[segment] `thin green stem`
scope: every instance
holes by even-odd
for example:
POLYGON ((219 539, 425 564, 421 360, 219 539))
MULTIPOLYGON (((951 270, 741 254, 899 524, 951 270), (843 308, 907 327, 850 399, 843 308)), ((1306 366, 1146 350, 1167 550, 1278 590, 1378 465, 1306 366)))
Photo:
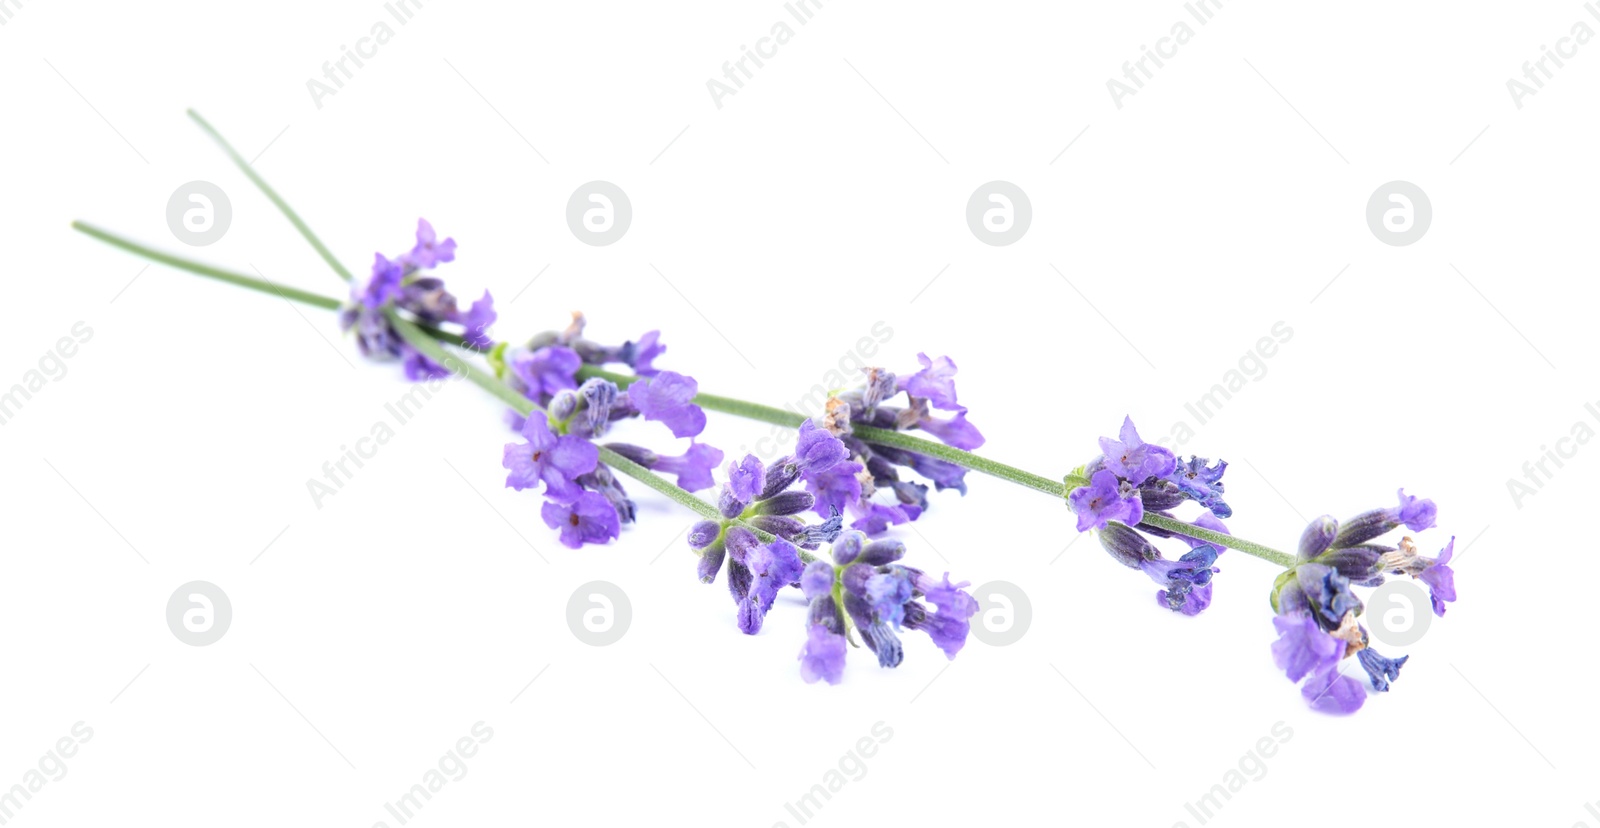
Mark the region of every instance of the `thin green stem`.
POLYGON ((238 286, 271 294, 328 310, 336 310, 342 305, 338 299, 277 284, 268 280, 208 265, 156 250, 111 233, 81 221, 74 221, 72 228, 108 244, 152 261, 238 286))
MULTIPOLYGON (((865 426, 853 426, 852 434, 868 443, 909 451, 949 462, 1055 496, 1064 497, 1066 492, 1063 482, 1044 477, 943 444, 897 431, 865 426)), ((703 408, 785 427, 798 428, 807 417, 787 410, 713 394, 702 393, 695 396, 694 402, 703 408)), ((579 372, 580 378, 599 377, 624 387, 639 378, 584 365, 579 372)))
POLYGON ((288 204, 254 169, 215 128, 194 110, 190 109, 187 114, 221 146, 231 159, 244 173, 273 203, 333 270, 346 282, 353 281, 353 275, 344 267, 309 227, 288 204))
MULTIPOLYGON (((1012 482, 1059 498, 1085 481, 1073 478, 1060 482, 962 450, 894 430, 855 426, 854 435, 866 442, 929 456, 1012 482)), ((73 228, 105 243, 150 260, 210 278, 334 311, 342 305, 337 299, 281 285, 152 249, 80 221, 72 223, 73 228)), ((457 358, 440 346, 439 341, 464 348, 460 335, 410 321, 390 310, 396 328, 412 346, 452 372, 466 377, 524 415, 537 409, 534 403, 490 374, 457 358)), ((1297 564, 1294 556, 1256 543, 1158 515, 1146 514, 1143 523, 1253 555, 1288 568, 1297 564)), ((602 461, 707 518, 721 521, 720 512, 712 505, 604 446, 600 447, 602 461)), ((806 417, 783 409, 702 392, 693 401, 707 409, 790 428, 800 427, 806 417)), ((640 378, 585 365, 578 371, 581 378, 600 377, 625 388, 640 378)), ((757 530, 769 542, 773 537, 757 530)), ((802 552, 802 559, 811 560, 812 556, 802 552)))
POLYGON ((1207 529, 1173 518, 1146 512, 1142 520, 1141 524, 1199 539, 1218 546, 1229 548, 1272 562, 1286 569, 1294 567, 1298 562, 1294 556, 1263 545, 1227 534, 1207 529))
MULTIPOLYGON (((1069 478, 1058 481, 943 444, 898 431, 857 425, 852 428, 852 434, 867 443, 910 451, 1003 479, 1058 498, 1064 498, 1072 489, 1088 483, 1081 478, 1069 478)), ((1204 540, 1215 545, 1234 549, 1288 568, 1297 564, 1293 556, 1266 546, 1223 533, 1213 532, 1176 519, 1147 513, 1142 523, 1204 540)), ((795 429, 807 418, 790 411, 727 397, 701 393, 694 398, 695 403, 707 409, 795 429)), ((581 377, 600 377, 624 387, 639 378, 584 365, 579 372, 581 377)))

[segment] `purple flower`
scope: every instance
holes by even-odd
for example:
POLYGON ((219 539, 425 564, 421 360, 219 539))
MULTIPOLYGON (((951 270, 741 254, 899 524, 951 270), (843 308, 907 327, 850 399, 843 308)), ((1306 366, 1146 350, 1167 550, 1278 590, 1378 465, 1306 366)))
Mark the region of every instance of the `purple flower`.
POLYGON ((398 297, 406 274, 403 266, 399 263, 389 261, 382 253, 377 252, 369 280, 359 292, 358 297, 362 304, 369 308, 379 308, 398 297))
POLYGON ((573 390, 577 388, 576 375, 583 362, 576 352, 564 346, 554 345, 531 351, 518 349, 510 355, 508 365, 515 376, 525 384, 527 396, 538 399, 551 397, 564 390, 573 390))
POLYGON ((1284 670, 1290 680, 1296 682, 1328 665, 1336 665, 1342 658, 1346 644, 1324 632, 1309 612, 1299 611, 1274 616, 1273 623, 1279 637, 1272 647, 1274 661, 1280 669, 1284 670))
POLYGON ((966 411, 963 409, 947 420, 942 420, 929 416, 917 420, 918 427, 932 434, 948 445, 960 449, 970 451, 979 448, 985 443, 985 439, 975 426, 966 420, 966 411))
POLYGON ((637 343, 627 343, 623 349, 623 362, 631 366, 637 375, 645 377, 653 376, 659 372, 653 366, 653 360, 661 355, 667 347, 659 342, 659 331, 653 329, 642 336, 637 343))
POLYGON ((1158 601, 1170 609, 1188 616, 1197 615, 1209 606, 1211 599, 1211 578, 1217 570, 1212 566, 1218 554, 1217 548, 1210 545, 1199 545, 1176 561, 1169 561, 1161 558, 1143 560, 1140 565, 1141 570, 1163 588, 1157 592, 1158 601))
POLYGON ((814 509, 819 516, 827 517, 845 513, 850 506, 858 502, 862 494, 862 484, 858 476, 864 468, 861 464, 847 461, 838 463, 820 472, 802 471, 807 491, 815 496, 814 509))
POLYGON ((1177 485, 1180 492, 1220 517, 1232 516, 1232 509, 1222 498, 1224 487, 1222 479, 1227 466, 1226 461, 1218 460, 1215 465, 1208 466, 1205 458, 1192 456, 1186 461, 1177 462, 1173 472, 1165 477, 1177 485))
POLYGON ((795 547, 787 541, 780 539, 768 544, 758 545, 746 552, 742 563, 752 577, 749 589, 739 606, 739 628, 748 636, 759 632, 765 615, 770 609, 778 593, 783 587, 800 579, 804 566, 795 547))
POLYGON ((413 350, 408 346, 404 346, 406 354, 402 362, 405 375, 410 382, 444 378, 450 375, 450 371, 436 364, 419 352, 413 350))
POLYGON ((801 676, 808 685, 822 679, 835 686, 842 680, 847 649, 845 636, 833 633, 821 623, 808 626, 807 640, 800 653, 801 676))
POLYGON ((747 454, 739 463, 730 463, 726 471, 728 479, 728 490, 740 502, 747 503, 755 499, 761 492, 765 478, 764 466, 759 459, 752 454, 747 454))
POLYGON ((958 404, 954 382, 957 366, 948 356, 932 360, 923 353, 918 353, 918 361, 923 367, 921 371, 899 380, 898 388, 912 396, 926 399, 936 408, 949 411, 959 411, 964 414, 966 409, 958 404))
POLYGON ((528 442, 505 444, 503 456, 503 467, 509 470, 505 486, 518 490, 535 487, 540 481, 545 484, 547 497, 568 500, 578 497, 580 489, 575 481, 579 476, 594 471, 598 461, 598 449, 594 444, 570 435, 557 435, 550 429, 546 417, 536 412, 525 420, 522 433, 528 442))
POLYGON ((415 247, 403 258, 406 262, 421 270, 432 269, 441 263, 453 262, 455 256, 456 242, 450 237, 438 243, 436 232, 431 224, 424 219, 419 219, 415 247))
POLYGON ((560 530, 560 543, 575 550, 586 543, 602 544, 619 536, 620 528, 619 519, 615 508, 605 496, 594 492, 582 492, 573 502, 564 505, 553 501, 545 501, 540 513, 548 527, 560 530))
POLYGON ((798 430, 796 448, 793 456, 799 464, 801 474, 824 472, 849 457, 850 452, 837 437, 818 427, 810 418, 803 422, 798 430))
POLYGON ((934 604, 938 612, 928 613, 914 602, 906 615, 906 627, 925 631, 948 657, 953 660, 964 645, 970 630, 970 619, 979 609, 978 602, 964 590, 970 582, 951 584, 948 572, 938 581, 923 573, 917 572, 914 577, 916 588, 924 593, 926 600, 934 604))
POLYGON ((1392 682, 1398 678, 1400 669, 1410 656, 1403 656, 1398 659, 1388 659, 1369 647, 1358 652, 1357 657, 1360 664, 1367 673, 1374 689, 1381 692, 1388 691, 1392 682))
POLYGON ((1406 525, 1411 531, 1418 532, 1431 528, 1435 522, 1437 514, 1437 508, 1433 501, 1406 495, 1403 489, 1398 490, 1399 506, 1392 511, 1393 519, 1398 523, 1406 525))
POLYGON ((487 351, 493 348, 495 343, 488 330, 498 318, 494 306, 492 296, 486 291, 482 298, 472 304, 463 318, 461 323, 464 329, 463 340, 468 347, 480 351, 487 351))
POLYGON ((1176 466, 1176 459, 1172 452, 1160 446, 1143 442, 1129 416, 1125 418, 1118 441, 1102 437, 1099 442, 1104 455, 1107 468, 1118 476, 1138 485, 1150 477, 1165 477, 1173 472, 1176 466))
POLYGON ((864 502, 858 501, 850 512, 857 517, 850 526, 855 529, 873 535, 881 534, 890 526, 913 522, 920 516, 922 510, 917 506, 909 504, 898 504, 890 505, 874 502, 864 502))
POLYGON ((1446 602, 1454 602, 1456 598, 1453 569, 1447 564, 1452 560, 1455 537, 1453 536, 1436 559, 1418 555, 1414 544, 1409 537, 1403 538, 1398 549, 1386 553, 1378 558, 1377 568, 1396 574, 1408 574, 1428 585, 1435 614, 1441 616, 1445 615, 1446 602))
POLYGON ((1456 601, 1456 592, 1453 579, 1453 570, 1447 564, 1453 557, 1454 536, 1441 552, 1438 558, 1429 563, 1417 577, 1429 586, 1434 613, 1442 617, 1445 613, 1445 603, 1456 601))
POLYGON ((1078 515, 1077 528, 1079 532, 1104 528, 1109 521, 1116 520, 1131 526, 1137 525, 1143 518, 1143 507, 1137 491, 1108 469, 1101 469, 1093 474, 1089 485, 1074 489, 1068 496, 1069 507, 1078 515))
POLYGON ((647 420, 663 422, 676 437, 692 437, 702 433, 706 423, 705 413, 691 402, 698 390, 697 382, 692 378, 669 371, 661 371, 653 377, 640 379, 628 387, 628 397, 631 404, 647 420))
POLYGON ((665 456, 659 457, 652 469, 676 475, 680 487, 688 491, 698 491, 712 487, 715 483, 711 471, 721 463, 724 455, 721 450, 706 444, 691 441, 690 447, 683 455, 674 457, 665 456))
POLYGON ((869 576, 865 584, 865 596, 874 613, 884 623, 898 628, 904 619, 905 604, 913 598, 913 583, 909 572, 901 566, 869 576))
POLYGON ((1143 560, 1140 565, 1141 570, 1155 582, 1175 589, 1177 581, 1193 585, 1204 585, 1209 583, 1212 575, 1216 570, 1211 566, 1218 554, 1215 547, 1208 545, 1199 545, 1176 561, 1158 558, 1143 560))
POLYGON ((1300 689, 1312 708, 1320 712, 1339 715, 1353 713, 1363 705, 1367 694, 1360 682, 1339 672, 1338 663, 1322 666, 1300 689))

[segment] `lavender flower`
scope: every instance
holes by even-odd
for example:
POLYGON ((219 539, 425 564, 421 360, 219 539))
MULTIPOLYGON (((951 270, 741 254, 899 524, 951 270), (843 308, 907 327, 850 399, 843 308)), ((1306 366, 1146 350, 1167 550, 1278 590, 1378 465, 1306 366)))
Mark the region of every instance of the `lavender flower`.
POLYGON ((416 351, 394 330, 385 313, 391 309, 402 311, 421 323, 432 326, 459 325, 464 345, 479 350, 488 350, 495 344, 487 329, 497 320, 492 298, 487 292, 464 312, 439 279, 422 273, 454 259, 455 240, 439 241, 430 223, 420 219, 414 248, 394 261, 378 253, 367 281, 353 286, 350 301, 341 309, 340 324, 344 331, 354 331, 361 354, 375 360, 401 360, 407 378, 413 381, 446 377, 450 372, 416 351))
POLYGON ((1187 501, 1194 501, 1216 517, 1229 517, 1233 511, 1221 498, 1223 491, 1222 477, 1227 465, 1223 460, 1209 466, 1206 459, 1195 457, 1181 463, 1168 449, 1143 441, 1130 418, 1125 418, 1118 439, 1102 437, 1099 442, 1102 454, 1068 477, 1084 482, 1068 493, 1068 504, 1079 517, 1078 530, 1102 529, 1108 520, 1118 520, 1137 526, 1146 511, 1168 516, 1168 512, 1187 501))
POLYGON ((900 471, 905 468, 929 480, 937 490, 952 489, 965 493, 964 468, 920 454, 884 446, 871 445, 850 435, 855 425, 894 430, 922 430, 952 447, 970 451, 983 445, 985 437, 967 418, 967 409, 959 404, 954 381, 957 367, 949 357, 932 358, 919 353, 920 370, 904 378, 878 367, 864 369, 864 384, 828 399, 828 413, 820 428, 841 439, 847 449, 849 465, 807 476, 807 485, 818 497, 817 511, 824 516, 843 513, 852 518, 852 528, 878 535, 890 526, 916 520, 927 507, 926 485, 901 479, 900 471), (872 499, 879 491, 893 495, 894 503, 872 499), (905 394, 904 406, 888 404, 899 394, 905 394), (933 415, 934 409, 953 413, 948 418, 933 415))
POLYGON ((585 491, 568 505, 549 500, 542 506, 541 515, 547 526, 560 532, 559 539, 562 544, 573 549, 581 548, 586 542, 600 544, 618 537, 620 529, 618 513, 610 501, 602 494, 585 491))
POLYGON ((577 389, 576 374, 582 362, 577 352, 562 346, 551 346, 535 351, 519 348, 509 349, 506 359, 506 364, 516 381, 512 384, 523 394, 542 404, 547 404, 555 395, 564 390, 577 389))
POLYGON ((848 648, 845 635, 832 632, 825 624, 817 623, 808 627, 807 640, 799 655, 802 679, 809 684, 823 678, 829 685, 836 685, 842 680, 848 648))
POLYGON ((1078 516, 1077 528, 1079 532, 1095 529, 1104 529, 1110 521, 1118 521, 1130 525, 1137 525, 1143 518, 1143 506, 1137 490, 1129 481, 1121 479, 1109 469, 1103 469, 1093 473, 1089 485, 1074 489, 1068 496, 1068 504, 1078 516))
POLYGON ((883 667, 897 667, 904 656, 897 629, 924 631, 951 660, 961 650, 970 631, 970 617, 977 612, 978 604, 964 589, 968 583, 951 584, 947 573, 940 580, 898 562, 905 553, 905 546, 897 541, 869 541, 863 533, 851 532, 840 535, 832 544, 832 562, 821 560, 811 563, 800 578, 803 591, 810 602, 808 640, 801 653, 802 675, 809 683, 822 676, 835 684, 843 671, 842 646, 852 625, 883 667))
POLYGON ((1102 437, 1099 442, 1105 461, 1105 466, 1119 478, 1130 481, 1138 486, 1151 477, 1164 477, 1172 473, 1177 462, 1171 451, 1157 445, 1146 443, 1141 439, 1130 417, 1126 417, 1120 433, 1120 441, 1102 437))
POLYGON ((1433 526, 1438 512, 1432 501, 1406 496, 1402 490, 1398 507, 1367 511, 1342 524, 1329 516, 1318 517, 1303 532, 1295 566, 1279 578, 1272 596, 1279 639, 1273 646, 1274 659, 1293 682, 1306 678, 1301 691, 1315 709, 1335 713, 1351 713, 1363 705, 1366 694, 1359 682, 1339 672, 1343 659, 1355 656, 1374 691, 1388 692, 1409 657, 1389 658, 1369 649, 1368 633, 1357 620, 1364 608, 1351 587, 1382 585, 1385 574, 1407 574, 1429 585, 1434 612, 1443 616, 1446 602, 1455 600, 1453 571, 1448 564, 1453 556, 1454 537, 1436 559, 1420 556, 1411 537, 1402 537, 1395 547, 1376 543, 1385 532, 1404 526, 1418 532, 1433 526))
POLYGON ((676 437, 692 437, 701 433, 706 425, 706 418, 702 409, 691 403, 698 391, 697 382, 692 378, 669 371, 661 371, 652 378, 640 379, 628 387, 629 404, 647 420, 663 422, 676 437))
POLYGON ((699 491, 715 486, 715 481, 712 472, 722 461, 724 456, 721 450, 709 445, 691 440, 689 448, 680 456, 663 456, 647 448, 621 443, 607 443, 606 446, 647 469, 661 473, 676 475, 679 486, 687 491, 699 491))
POLYGON ((536 413, 525 421, 522 433, 527 442, 505 444, 502 466, 509 470, 505 486, 521 491, 544 482, 546 495, 553 499, 569 501, 578 497, 582 489, 575 482, 582 475, 594 471, 598 461, 598 450, 595 445, 575 436, 558 435, 551 430, 547 418, 536 413))

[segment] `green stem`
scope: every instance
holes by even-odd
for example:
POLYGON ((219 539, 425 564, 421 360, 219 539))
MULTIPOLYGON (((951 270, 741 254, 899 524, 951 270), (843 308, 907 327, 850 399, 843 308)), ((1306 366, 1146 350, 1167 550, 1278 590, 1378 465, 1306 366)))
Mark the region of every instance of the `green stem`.
POLYGON ((244 173, 275 205, 329 266, 347 283, 353 280, 352 274, 346 269, 300 217, 229 143, 214 127, 195 111, 190 109, 187 114, 221 146, 231 159, 244 173))
MULTIPOLYGON (((866 442, 923 454, 1061 498, 1071 489, 1088 482, 1075 478, 1061 483, 966 451, 893 430, 856 426, 852 433, 866 442)), ((336 299, 206 265, 149 248, 79 221, 72 224, 73 228, 108 244, 156 262, 218 280, 330 310, 337 310, 342 304, 336 299)), ((460 360, 439 345, 439 341, 462 347, 460 336, 407 320, 390 310, 396 328, 411 345, 448 370, 465 376, 524 415, 539 409, 531 401, 490 374, 460 360)), ((1171 518, 1146 513, 1143 523, 1244 552, 1287 568, 1296 565, 1294 556, 1235 536, 1214 532, 1171 518)), ((602 461, 709 519, 722 520, 720 512, 712 505, 602 445, 602 461)), ((806 418, 787 410, 722 396, 701 393, 693 401, 707 409, 790 428, 798 428, 806 418)), ((640 378, 585 365, 579 369, 580 378, 600 377, 625 388, 640 378)), ((768 543, 773 537, 757 530, 768 543)), ((800 556, 808 562, 813 557, 803 552, 800 556)))
MULTIPOLYGON (((987 474, 1057 497, 1065 497, 1064 483, 985 458, 976 454, 894 430, 857 425, 852 428, 853 435, 868 443, 900 449, 932 457, 987 474)), ((695 395, 694 402, 706 409, 790 428, 798 428, 807 417, 787 410, 717 395, 703 393, 695 395)), ((580 367, 579 377, 600 377, 624 387, 639 378, 587 366, 580 367)))
MULTIPOLYGON (((853 435, 867 443, 895 448, 931 457, 1015 483, 1058 498, 1064 498, 1072 489, 1088 483, 1080 477, 1058 481, 943 444, 897 431, 857 425, 852 428, 853 435)), ((1173 518, 1147 514, 1143 523, 1203 540, 1216 545, 1237 550, 1288 568, 1296 565, 1296 559, 1291 555, 1251 541, 1201 528, 1173 518)), ((704 408, 790 428, 797 428, 807 418, 786 410, 712 394, 698 394, 693 401, 704 408)), ((582 378, 599 377, 625 387, 639 378, 584 365, 578 373, 582 378)))
POLYGON ((208 265, 159 251, 118 236, 81 221, 74 221, 71 228, 108 244, 152 261, 242 287, 267 293, 329 310, 336 310, 342 305, 338 299, 277 284, 267 280, 208 265))
POLYGON ((1231 548, 1276 564, 1286 569, 1296 566, 1298 562, 1294 556, 1263 545, 1227 534, 1199 527, 1181 520, 1147 512, 1142 519, 1141 524, 1196 538, 1221 547, 1231 548))

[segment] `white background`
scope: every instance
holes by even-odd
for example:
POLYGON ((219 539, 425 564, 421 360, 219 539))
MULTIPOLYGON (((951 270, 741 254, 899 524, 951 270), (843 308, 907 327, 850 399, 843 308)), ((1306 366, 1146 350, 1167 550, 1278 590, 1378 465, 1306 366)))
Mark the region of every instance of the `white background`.
MULTIPOLYGON (((1 387, 17 381, 79 320, 94 336, 0 432, 8 526, 0 588, 4 657, 0 785, 13 785, 80 720, 95 733, 13 824, 371 825, 479 720, 495 734, 413 822, 418 825, 599 824, 799 825, 786 809, 881 720, 894 734, 812 823, 1199 825, 1186 809, 1282 721, 1294 734, 1211 822, 1238 826, 1376 818, 1416 824, 1598 825, 1591 655, 1593 537, 1583 529, 1600 448, 1585 447, 1519 508, 1506 486, 1600 401, 1594 378, 1595 96, 1600 46, 1586 45, 1518 110, 1505 84, 1588 13, 1578 1, 1509 5, 1231 2, 1119 109, 1105 84, 1188 12, 1179 4, 829 4, 718 110, 705 83, 787 14, 780 3, 523 4, 431 2, 319 109, 305 85, 389 12, 368 2, 98 3, 28 0, 0 30, 0 212, 8 279, 1 387), (1227 458, 1236 533, 1291 549, 1307 518, 1391 505, 1397 486, 1438 500, 1441 526, 1420 539, 1427 553, 1457 535, 1459 601, 1414 648, 1396 689, 1349 719, 1314 714, 1270 660, 1269 564, 1227 553, 1211 610, 1191 620, 1156 607, 1151 583, 1074 536, 1067 509, 1044 496, 974 475, 967 498, 944 493, 907 538, 914 562, 979 584, 1006 580, 1027 590, 1034 616, 1021 642, 1001 649, 973 641, 953 664, 917 635, 895 672, 854 651, 843 686, 804 685, 797 675, 804 609, 786 598, 754 639, 740 635, 724 587, 701 587, 679 534, 691 519, 661 498, 638 492, 641 521, 606 548, 563 549, 539 520, 537 496, 503 489, 501 408, 469 385, 451 385, 319 511, 305 485, 407 390, 395 367, 362 364, 330 315, 144 263, 68 230, 79 218, 223 265, 334 295, 345 288, 183 113, 191 105, 210 118, 355 269, 406 249, 418 215, 460 241, 460 259, 441 273, 464 298, 488 287, 500 299, 499 335, 517 340, 587 311, 595 339, 618 342, 659 326, 671 350, 658 364, 696 375, 704 389, 778 403, 799 399, 879 320, 895 331, 878 361, 905 371, 921 349, 958 360, 961 398, 990 439, 983 452, 1053 477, 1089 458, 1126 413, 1158 437, 1281 320, 1294 336, 1182 449, 1227 458), (227 590, 235 619, 221 642, 198 649, 175 640, 162 615, 173 589, 198 578, 227 590), (234 224, 220 243, 196 252, 175 240, 164 219, 169 195, 198 178, 230 194, 234 224), (590 580, 615 582, 632 598, 633 626, 616 646, 586 647, 566 627, 567 597, 590 580), (1411 247, 1382 245, 1365 223, 1367 197, 1395 178, 1417 183, 1432 199, 1433 226, 1411 247), (601 178, 631 196, 634 225, 611 247, 580 244, 564 222, 573 189, 601 178), (1030 196, 1033 226, 1012 246, 982 245, 964 223, 968 196, 998 178, 1030 196)), ((706 438, 733 453, 767 429, 714 414, 706 438)), ((665 449, 658 428, 622 432, 665 449)))

